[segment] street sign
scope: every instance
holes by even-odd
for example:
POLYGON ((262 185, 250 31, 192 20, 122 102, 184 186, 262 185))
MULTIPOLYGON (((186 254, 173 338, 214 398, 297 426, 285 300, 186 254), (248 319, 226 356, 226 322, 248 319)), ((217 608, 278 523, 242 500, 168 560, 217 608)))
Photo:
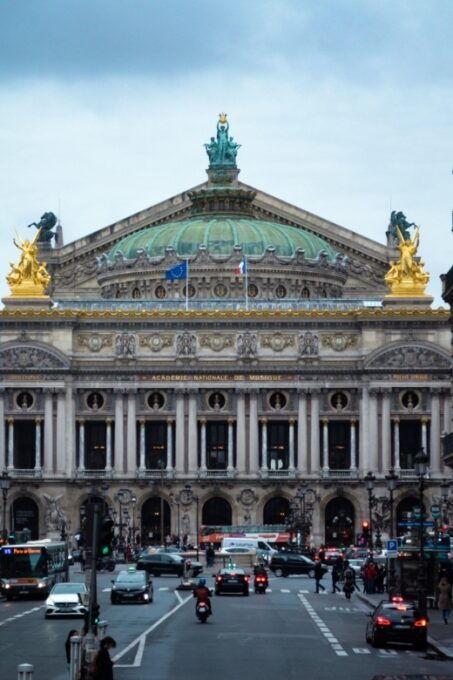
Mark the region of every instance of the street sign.
MULTIPOLYGON (((399 527, 400 526, 409 527, 419 527, 421 523, 418 521, 402 521, 398 522, 399 527)), ((424 528, 425 527, 430 527, 434 526, 434 521, 428 520, 424 520, 422 524, 424 528)))
POLYGON ((397 540, 395 539, 391 539, 387 541, 387 557, 390 558, 397 558, 398 556, 398 547, 397 540))
POLYGON ((441 511, 440 505, 434 504, 431 506, 431 511, 432 517, 436 519, 440 517, 441 511))

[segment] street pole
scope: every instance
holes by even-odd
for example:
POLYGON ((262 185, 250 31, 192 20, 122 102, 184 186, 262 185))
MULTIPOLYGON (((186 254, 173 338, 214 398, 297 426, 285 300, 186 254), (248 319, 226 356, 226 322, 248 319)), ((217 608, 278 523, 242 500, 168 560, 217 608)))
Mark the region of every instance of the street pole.
POLYGON ((372 555, 374 549, 373 538, 373 522, 372 515, 373 497, 372 493, 374 488, 375 476, 369 471, 365 478, 366 482, 366 486, 368 494, 369 521, 369 549, 372 555))
POLYGON ((197 557, 197 561, 199 561, 199 499, 197 495, 195 499, 196 501, 196 530, 197 534, 196 539, 197 543, 196 544, 197 546, 196 551, 197 557))
MULTIPOLYGON (((398 477, 395 473, 392 467, 386 477, 387 488, 389 492, 389 538, 393 538, 397 540, 397 529, 394 529, 394 492, 397 486, 398 477)), ((389 575, 387 587, 390 599, 395 592, 396 585, 395 570, 395 558, 390 558, 389 563, 389 575)))
POLYGON ((428 457, 425 455, 423 447, 415 457, 414 463, 415 471, 419 481, 419 503, 420 507, 419 530, 420 549, 419 572, 418 584, 419 588, 418 606, 422 615, 426 616, 426 588, 425 565, 424 542, 424 526, 423 497, 425 484, 424 480, 427 470, 428 457))
POLYGON ((3 502, 2 513, 2 526, 3 538, 6 540, 8 537, 8 532, 6 519, 7 499, 9 489, 11 485, 11 480, 9 475, 7 471, 4 471, 0 477, 0 487, 2 490, 2 498, 3 502))
POLYGON ((94 618, 97 605, 97 559, 98 547, 99 527, 100 505, 96 503, 93 508, 93 521, 91 555, 91 579, 90 588, 89 611, 88 632, 96 634, 96 628, 94 618))
POLYGON ((164 533, 164 508, 163 487, 163 480, 164 476, 163 475, 164 469, 163 462, 161 461, 159 462, 160 472, 160 524, 161 544, 165 546, 164 533))

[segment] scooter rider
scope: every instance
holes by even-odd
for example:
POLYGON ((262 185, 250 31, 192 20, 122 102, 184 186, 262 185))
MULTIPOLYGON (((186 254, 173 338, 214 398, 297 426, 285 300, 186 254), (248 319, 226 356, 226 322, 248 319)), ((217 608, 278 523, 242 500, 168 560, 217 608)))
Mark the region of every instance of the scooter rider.
POLYGON ((210 597, 211 593, 209 589, 206 585, 206 578, 200 578, 197 587, 193 590, 193 595, 197 600, 197 604, 200 602, 206 602, 209 610, 209 614, 212 615, 212 610, 210 597))

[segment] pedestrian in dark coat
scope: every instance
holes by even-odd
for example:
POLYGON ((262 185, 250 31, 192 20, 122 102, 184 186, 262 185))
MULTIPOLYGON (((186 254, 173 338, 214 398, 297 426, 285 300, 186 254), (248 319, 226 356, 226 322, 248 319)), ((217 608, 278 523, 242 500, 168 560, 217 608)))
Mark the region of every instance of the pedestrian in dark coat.
POLYGON ((325 591, 325 587, 322 585, 320 581, 321 581, 325 572, 325 571, 320 560, 317 560, 315 566, 314 570, 316 585, 316 593, 319 594, 319 590, 321 587, 322 591, 325 591))
POLYGON ((106 636, 101 641, 99 650, 95 658, 93 672, 93 680, 113 680, 113 662, 110 657, 109 653, 109 649, 116 647, 116 642, 112 637, 106 636))
POLYGON ((337 592, 341 592, 339 586, 338 588, 337 584, 340 579, 340 570, 337 564, 334 564, 333 568, 332 569, 332 593, 334 594, 337 592))

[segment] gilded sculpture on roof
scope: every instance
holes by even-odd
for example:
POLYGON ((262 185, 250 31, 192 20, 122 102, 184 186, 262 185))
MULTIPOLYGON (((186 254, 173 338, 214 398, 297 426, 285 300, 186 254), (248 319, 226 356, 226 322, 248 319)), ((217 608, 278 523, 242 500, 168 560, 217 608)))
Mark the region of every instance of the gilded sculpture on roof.
POLYGON ((11 269, 6 278, 11 290, 11 297, 32 298, 45 296, 45 291, 50 281, 50 276, 46 268, 46 263, 40 263, 37 258, 38 248, 37 241, 39 240, 40 230, 38 230, 33 240, 23 239, 18 235, 18 241, 13 239, 14 244, 22 252, 18 264, 10 263, 11 269))
POLYGON ((407 233, 403 233, 397 225, 395 229, 398 240, 397 248, 401 252, 398 261, 390 261, 390 268, 385 277, 385 281, 392 291, 388 297, 424 297, 426 286, 429 280, 429 274, 424 271, 424 263, 416 255, 419 246, 420 232, 418 225, 416 228, 412 239, 407 233))

